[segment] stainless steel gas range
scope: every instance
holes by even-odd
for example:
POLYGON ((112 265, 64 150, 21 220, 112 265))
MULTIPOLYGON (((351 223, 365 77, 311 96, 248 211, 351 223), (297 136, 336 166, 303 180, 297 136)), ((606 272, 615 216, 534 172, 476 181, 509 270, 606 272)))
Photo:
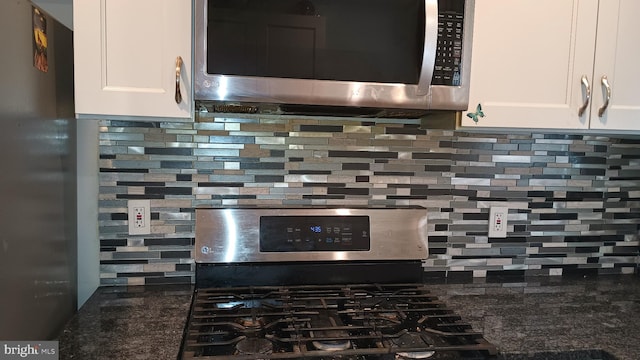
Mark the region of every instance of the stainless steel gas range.
POLYGON ((428 255, 426 210, 420 208, 368 209, 329 208, 319 209, 196 209, 196 287, 180 353, 180 359, 204 359, 227 360, 258 359, 496 359, 497 349, 429 292, 428 286, 422 284, 422 261, 428 255))

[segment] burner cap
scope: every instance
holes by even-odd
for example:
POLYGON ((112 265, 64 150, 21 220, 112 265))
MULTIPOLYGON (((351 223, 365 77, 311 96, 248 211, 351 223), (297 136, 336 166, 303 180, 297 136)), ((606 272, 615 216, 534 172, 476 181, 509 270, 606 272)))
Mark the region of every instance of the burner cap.
POLYGON ((237 322, 243 326, 248 328, 251 327, 261 327, 264 323, 264 321, 262 317, 252 318, 254 317, 242 317, 237 320, 237 322))
POLYGON ((236 349, 240 355, 253 355, 258 354, 265 355, 273 353, 273 345, 269 340, 261 338, 247 338, 240 341, 236 344, 236 349))
POLYGON ((337 351, 346 350, 351 348, 351 340, 333 340, 331 341, 313 341, 312 343, 315 348, 319 350, 328 351, 337 351))
POLYGON ((399 359, 408 359, 406 360, 413 359, 426 359, 431 357, 436 353, 433 351, 426 351, 422 352, 404 352, 396 353, 396 358, 399 359))
MULTIPOLYGON (((423 347, 428 345, 425 341, 420 334, 412 333, 406 333, 396 339, 392 340, 393 344, 397 346, 400 350, 403 348, 410 348, 423 347)), ((396 359, 426 359, 432 357, 435 353, 435 351, 421 351, 417 352, 396 352, 396 359)))

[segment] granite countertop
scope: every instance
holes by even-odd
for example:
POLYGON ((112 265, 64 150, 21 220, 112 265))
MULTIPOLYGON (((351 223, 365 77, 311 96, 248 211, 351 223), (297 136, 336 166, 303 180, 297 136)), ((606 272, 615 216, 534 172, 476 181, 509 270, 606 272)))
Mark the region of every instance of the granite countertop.
MULTIPOLYGON (((611 359, 636 360, 640 351, 640 277, 633 275, 619 275, 584 278, 552 277, 538 277, 514 280, 508 279, 492 282, 483 279, 462 283, 445 283, 441 280, 428 280, 431 291, 499 348, 507 359, 611 359), (578 350, 571 355, 565 352, 578 350)), ((177 359, 183 330, 189 309, 193 287, 189 285, 155 285, 151 286, 101 287, 96 292, 69 322, 60 337, 60 359, 177 359)))
POLYGON ((640 277, 633 275, 617 275, 570 278, 566 277, 535 277, 520 281, 507 280, 490 283, 482 281, 476 283, 432 285, 430 290, 478 331, 482 332, 485 338, 496 345, 503 354, 523 354, 528 356, 507 356, 506 359, 569 359, 636 360, 640 358, 640 284, 640 277), (581 351, 574 356, 563 354, 533 357, 533 353, 561 353, 576 350, 596 350, 593 355, 587 356, 588 351, 581 351), (609 358, 606 353, 615 356, 609 358), (599 356, 600 351, 606 352, 599 356))
POLYGON ((118 360, 123 359, 132 360, 145 359, 162 360, 167 359, 176 360, 194 289, 191 285, 152 285, 150 286, 100 287, 79 310, 69 322, 59 337, 59 352, 61 360, 68 359, 118 360))

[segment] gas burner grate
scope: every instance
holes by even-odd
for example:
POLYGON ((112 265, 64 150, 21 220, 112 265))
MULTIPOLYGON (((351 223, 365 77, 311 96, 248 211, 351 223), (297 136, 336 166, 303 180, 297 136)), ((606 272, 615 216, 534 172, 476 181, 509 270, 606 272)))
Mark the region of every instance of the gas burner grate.
POLYGON ((356 285, 334 285, 269 287, 203 288, 196 290, 183 340, 181 359, 210 359, 221 360, 307 358, 322 359, 405 359, 419 358, 442 359, 493 359, 497 354, 496 348, 435 297, 421 284, 356 285))

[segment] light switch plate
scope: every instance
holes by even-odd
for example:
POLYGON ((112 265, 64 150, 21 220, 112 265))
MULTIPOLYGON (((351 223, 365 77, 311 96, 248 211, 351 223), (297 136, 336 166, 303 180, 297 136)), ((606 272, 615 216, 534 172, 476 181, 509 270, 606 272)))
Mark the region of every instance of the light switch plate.
POLYGON ((130 235, 139 235, 150 234, 150 200, 128 200, 128 227, 130 235))

